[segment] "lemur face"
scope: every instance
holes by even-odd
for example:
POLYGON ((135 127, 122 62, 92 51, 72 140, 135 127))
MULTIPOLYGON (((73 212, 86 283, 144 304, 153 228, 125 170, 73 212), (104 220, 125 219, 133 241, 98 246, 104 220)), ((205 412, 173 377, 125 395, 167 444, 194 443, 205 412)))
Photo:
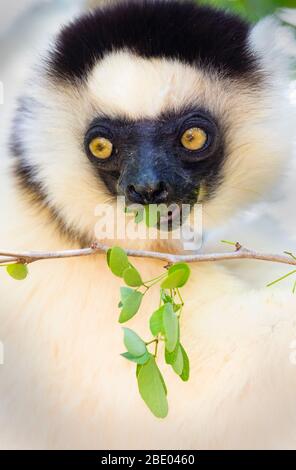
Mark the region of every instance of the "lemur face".
POLYGON ((94 209, 98 203, 113 203, 117 195, 124 195, 128 204, 174 203, 187 204, 203 203, 206 222, 218 223, 261 193, 277 174, 283 155, 290 152, 290 129, 286 119, 287 107, 285 73, 272 44, 273 38, 271 23, 253 29, 235 17, 187 2, 157 0, 120 2, 82 17, 62 30, 31 88, 22 102, 13 132, 12 139, 18 177, 28 190, 38 196, 39 202, 48 207, 70 235, 81 240, 93 239, 94 209), (265 52, 266 41, 270 46, 265 52))
POLYGON ((141 118, 135 119, 98 117, 93 120, 85 136, 85 152, 98 176, 103 180, 111 194, 125 196, 127 203, 147 204, 193 204, 197 202, 201 183, 212 185, 214 178, 218 176, 219 170, 223 157, 223 145, 219 130, 212 116, 197 106, 195 108, 176 111, 167 110, 153 118, 141 118))

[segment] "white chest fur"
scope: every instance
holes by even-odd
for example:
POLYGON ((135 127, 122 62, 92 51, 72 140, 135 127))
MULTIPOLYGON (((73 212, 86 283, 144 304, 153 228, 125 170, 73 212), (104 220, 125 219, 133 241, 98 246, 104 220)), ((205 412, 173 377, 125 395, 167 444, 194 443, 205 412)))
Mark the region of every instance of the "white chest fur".
MULTIPOLYGON (((96 258, 40 262, 31 266, 29 279, 20 284, 7 277, 4 271, 0 271, 0 338, 4 344, 5 358, 4 365, 0 367, 0 401, 0 441, 3 448, 182 448, 286 447, 294 446, 295 402, 296 370, 289 360, 291 341, 296 338, 295 299, 291 296, 273 295, 266 291, 246 293, 242 285, 216 265, 206 265, 194 267, 191 282, 183 291, 186 301, 182 329, 182 340, 190 355, 192 367, 190 383, 183 383, 162 364, 169 391, 170 414, 166 420, 160 421, 152 416, 140 398, 137 390, 134 366, 120 358, 123 349, 121 328, 117 323, 120 280, 115 279, 108 269, 103 255, 96 258), (280 424, 277 430, 271 425, 274 419, 280 424)), ((21 248, 61 248, 61 242, 42 221, 32 224, 31 215, 19 211, 21 202, 14 205, 14 218, 4 209, 0 236, 1 246, 21 248)), ((149 294, 137 318, 131 322, 131 327, 145 337, 148 335, 148 318, 158 303, 157 289, 149 294)), ((134 260, 146 279, 161 272, 163 262, 134 260)))

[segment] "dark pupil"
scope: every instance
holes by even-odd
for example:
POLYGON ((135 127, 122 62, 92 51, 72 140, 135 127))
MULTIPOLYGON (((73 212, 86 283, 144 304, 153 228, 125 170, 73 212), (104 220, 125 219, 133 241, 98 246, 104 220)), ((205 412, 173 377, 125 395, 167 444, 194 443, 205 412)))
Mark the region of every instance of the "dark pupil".
POLYGON ((98 143, 97 146, 97 150, 99 151, 103 151, 105 149, 105 145, 102 143, 98 143))

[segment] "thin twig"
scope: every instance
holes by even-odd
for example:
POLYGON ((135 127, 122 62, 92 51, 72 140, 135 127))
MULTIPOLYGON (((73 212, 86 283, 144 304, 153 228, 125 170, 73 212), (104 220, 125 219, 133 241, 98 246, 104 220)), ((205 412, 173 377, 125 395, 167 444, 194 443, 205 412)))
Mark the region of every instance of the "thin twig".
MULTIPOLYGON (((185 255, 181 254, 174 254, 150 251, 127 249, 125 250, 127 255, 132 257, 156 259, 165 261, 169 263, 184 262, 188 263, 203 262, 216 262, 230 260, 237 260, 241 259, 258 260, 269 262, 279 263, 296 266, 296 258, 291 253, 287 254, 277 254, 263 253, 247 249, 237 243, 235 246, 235 251, 222 253, 196 254, 185 255)), ((30 264, 37 261, 53 259, 59 259, 90 256, 102 253, 106 253, 111 247, 100 243, 94 243, 91 247, 82 249, 59 251, 31 251, 17 252, 0 250, 0 264, 11 263, 19 263, 30 264)))

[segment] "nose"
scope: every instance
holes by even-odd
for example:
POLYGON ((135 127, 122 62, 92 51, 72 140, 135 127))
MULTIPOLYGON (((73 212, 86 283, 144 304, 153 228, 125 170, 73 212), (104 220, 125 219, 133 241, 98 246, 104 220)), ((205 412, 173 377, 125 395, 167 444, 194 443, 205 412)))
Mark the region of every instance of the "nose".
POLYGON ((130 202, 144 205, 153 204, 157 204, 164 203, 168 201, 169 193, 169 188, 166 182, 160 182, 141 184, 132 184, 128 185, 126 192, 126 196, 130 202))

